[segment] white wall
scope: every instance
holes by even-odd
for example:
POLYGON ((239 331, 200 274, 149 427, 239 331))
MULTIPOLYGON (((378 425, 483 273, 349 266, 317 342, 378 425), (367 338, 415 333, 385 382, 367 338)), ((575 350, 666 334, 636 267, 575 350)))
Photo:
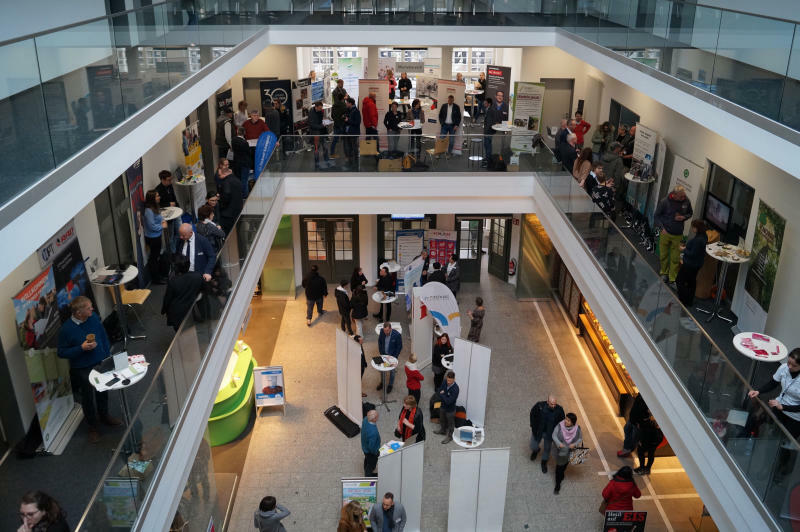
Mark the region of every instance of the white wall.
MULTIPOLYGON (((528 78, 522 81, 538 81, 542 77, 575 77, 575 99, 584 98, 591 78, 595 78, 602 83, 602 96, 599 102, 586 101, 587 107, 598 107, 600 117, 607 117, 611 98, 615 99, 641 116, 642 122, 655 129, 664 137, 670 153, 677 154, 698 164, 709 166, 708 161, 713 161, 732 173, 755 189, 756 193, 746 241, 751 244, 755 223, 754 217, 760 198, 787 219, 787 224, 773 298, 765 332, 774 335, 788 345, 800 345, 800 330, 796 325, 796 317, 800 311, 800 284, 793 282, 792 273, 800 270, 800 210, 796 209, 800 201, 800 183, 794 176, 782 171, 723 137, 593 67, 557 48, 525 48, 522 63, 528 78)), ((734 309, 738 306, 744 290, 739 286, 734 299, 734 309)), ((703 206, 694 206, 697 215, 703 206)))
MULTIPOLYGON (((181 121, 164 137, 142 156, 143 179, 145 192, 156 187, 160 182, 157 174, 162 170, 174 171, 179 166, 183 166, 185 162, 182 150, 182 132, 185 128, 185 122, 181 121)), ((213 178, 213 171, 206 173, 209 179, 213 178)), ((212 135, 215 131, 212 127, 212 135)))
MULTIPOLYGON (((295 46, 270 45, 260 53, 230 79, 232 91, 232 100, 235 106, 244 98, 242 81, 243 77, 253 78, 264 77, 276 77, 280 79, 296 79, 297 52, 295 46)), ((255 106, 260 107, 260 102, 256 102, 255 106)), ((250 108, 254 108, 254 104, 250 103, 250 108)))

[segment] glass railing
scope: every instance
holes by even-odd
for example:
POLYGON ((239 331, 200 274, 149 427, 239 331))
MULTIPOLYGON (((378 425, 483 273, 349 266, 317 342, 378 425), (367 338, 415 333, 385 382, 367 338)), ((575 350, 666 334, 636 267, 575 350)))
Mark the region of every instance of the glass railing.
POLYGON ((800 55, 795 23, 672 0, 638 2, 631 0, 544 0, 540 2, 521 0, 172 0, 30 37, 0 44, 0 107, 8 117, 0 131, 0 206, 4 205, 82 149, 264 27, 271 24, 463 25, 479 26, 559 27, 800 131, 800 55))
POLYGON ((534 156, 528 153, 515 154, 517 144, 531 146, 535 133, 498 133, 494 135, 460 134, 453 136, 453 143, 450 147, 450 136, 433 133, 427 136, 412 130, 393 135, 384 134, 363 136, 330 134, 318 135, 282 135, 276 152, 266 167, 272 176, 298 173, 323 173, 327 174, 363 172, 493 172, 497 171, 532 172, 536 170, 534 156))
POLYGON ((800 511, 790 504, 791 489, 800 481, 800 462, 797 457, 800 445, 777 419, 765 399, 747 400, 750 385, 737 368, 678 299, 623 231, 595 205, 573 177, 553 161, 551 152, 545 148, 536 155, 540 170, 535 177, 565 217, 596 261, 597 267, 605 273, 650 337, 678 380, 745 476, 753 490, 785 530, 792 530, 792 522, 800 518, 800 511))
MULTIPOLYGON (((281 180, 263 176, 257 180, 233 229, 219 252, 213 277, 178 329, 162 361, 157 367, 151 366, 152 378, 121 439, 81 518, 78 529, 90 531, 130 528, 138 514, 142 500, 150 487, 154 472, 158 467, 167 443, 200 372, 201 367, 220 325, 220 319, 230 298, 238 289, 242 266, 261 226, 272 208, 274 195, 281 180)), ((207 443, 203 440, 190 477, 189 496, 183 496, 179 510, 183 516, 192 515, 194 521, 208 523, 210 514, 217 512, 215 487, 211 484, 201 482, 209 466, 207 443)))

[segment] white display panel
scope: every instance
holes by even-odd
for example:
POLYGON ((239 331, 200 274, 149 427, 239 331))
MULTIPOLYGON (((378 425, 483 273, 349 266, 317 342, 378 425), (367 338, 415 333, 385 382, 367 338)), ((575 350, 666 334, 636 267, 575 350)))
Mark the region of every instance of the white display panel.
POLYGON ((380 501, 386 492, 392 492, 400 502, 404 502, 401 497, 402 493, 402 450, 379 458, 378 469, 378 499, 380 501))
POLYGON ((475 530, 482 531, 501 531, 503 527, 504 507, 506 496, 507 481, 510 453, 510 449, 485 449, 481 451, 479 484, 477 505, 478 509, 475 530))
POLYGON ((456 376, 456 382, 459 387, 459 394, 456 404, 465 408, 468 419, 472 421, 475 426, 480 427, 485 426, 485 416, 489 374, 491 358, 491 351, 489 347, 474 343, 457 337, 454 343, 454 363, 453 370, 456 376))
MULTIPOLYGON (((470 373, 472 353, 472 342, 459 338, 455 338, 452 342, 454 351, 453 364, 453 370, 455 374, 455 380, 459 387, 459 395, 456 402, 457 406, 463 406, 465 409, 467 405, 466 401, 469 389, 470 373)), ((467 413, 469 418, 469 411, 467 413)))
POLYGON ((448 532, 467 532, 476 530, 477 511, 481 450, 465 450, 463 451, 451 451, 450 482, 448 516, 448 532))
POLYGON ((345 403, 341 404, 339 407, 345 409, 345 413, 355 422, 360 424, 362 419, 361 375, 361 345, 351 338, 346 336, 347 346, 347 387, 345 403))
POLYGON ((348 338, 345 332, 337 328, 335 331, 336 336, 337 374, 337 406, 344 411, 347 407, 347 389, 348 385, 347 378, 347 362, 348 348, 347 346, 348 338))
POLYGON ((406 510, 407 520, 405 528, 406 532, 421 532, 422 492, 422 487, 424 456, 424 442, 407 445, 397 452, 379 458, 378 471, 378 501, 380 502, 385 492, 391 492, 406 510))

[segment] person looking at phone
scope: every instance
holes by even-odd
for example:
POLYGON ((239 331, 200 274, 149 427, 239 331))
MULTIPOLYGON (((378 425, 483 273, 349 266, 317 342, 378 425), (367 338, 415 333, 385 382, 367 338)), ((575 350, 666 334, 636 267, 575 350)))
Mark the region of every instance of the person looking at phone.
POLYGON ((85 296, 77 296, 70 303, 71 317, 62 324, 59 333, 57 355, 70 361, 70 375, 73 391, 79 398, 89 429, 88 439, 90 443, 97 443, 99 439, 98 421, 110 426, 117 426, 121 424, 120 420, 109 415, 108 396, 105 392, 99 392, 90 384, 89 377, 91 370, 109 356, 111 344, 99 317, 93 310, 92 300, 85 296))

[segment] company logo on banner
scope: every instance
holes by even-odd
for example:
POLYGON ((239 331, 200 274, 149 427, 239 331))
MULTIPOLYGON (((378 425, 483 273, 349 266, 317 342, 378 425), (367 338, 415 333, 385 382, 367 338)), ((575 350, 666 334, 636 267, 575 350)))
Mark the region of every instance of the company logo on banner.
POLYGON ((51 239, 38 249, 37 254, 40 266, 43 269, 50 265, 58 254, 75 240, 76 236, 74 225, 74 220, 70 220, 67 224, 58 231, 51 239))
POLYGON ((406 303, 407 311, 411 309, 412 301, 411 292, 413 287, 419 287, 421 284, 421 277, 424 266, 424 261, 420 255, 409 264, 403 268, 403 286, 406 293, 406 303))
POLYGON ((447 286, 438 282, 429 282, 423 286, 414 290, 414 294, 418 296, 427 309, 430 314, 451 338, 457 338, 460 334, 460 315, 458 305, 456 298, 447 286))
POLYGON ((258 179, 270 158, 277 144, 277 137, 272 131, 268 131, 261 134, 257 142, 255 153, 255 159, 254 178, 258 179))

